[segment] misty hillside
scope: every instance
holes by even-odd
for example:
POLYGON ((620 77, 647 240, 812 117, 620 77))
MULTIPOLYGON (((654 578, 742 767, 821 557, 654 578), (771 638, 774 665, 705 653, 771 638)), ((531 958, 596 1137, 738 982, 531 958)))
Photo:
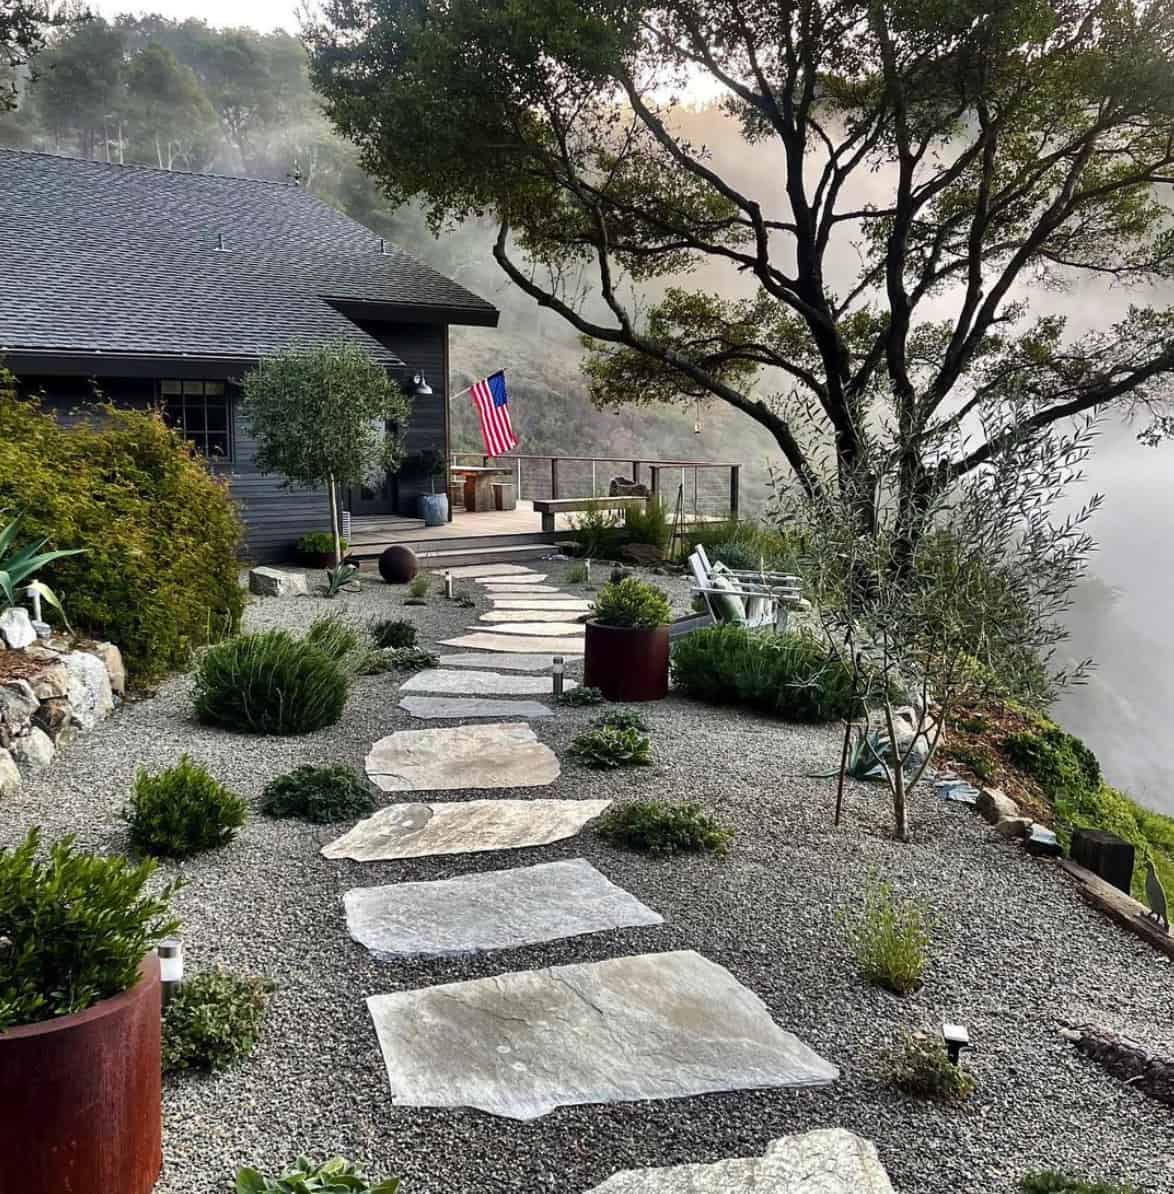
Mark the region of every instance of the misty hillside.
MULTIPOLYGON (((521 452, 742 462, 744 509, 762 509, 770 463, 779 461, 769 436, 753 422, 718 406, 601 411, 590 406, 580 371, 581 347, 567 326, 512 288, 491 260, 492 229, 473 221, 434 239, 418 210, 393 210, 357 164, 355 151, 332 132, 310 87, 300 43, 284 33, 261 35, 245 29, 213 30, 200 21, 126 16, 88 21, 57 40, 34 64, 34 77, 18 76, 19 107, 0 116, 0 145, 176 169, 290 178, 495 303, 503 310, 500 329, 453 329, 451 358, 453 391, 498 368, 507 370, 521 452)), ((1090 472, 1090 486, 1107 492, 1106 508, 1094 527, 1103 548, 1070 616, 1073 657, 1096 656, 1099 667, 1089 685, 1066 694, 1056 712, 1100 754, 1107 778, 1163 811, 1174 811, 1174 759, 1163 749, 1166 723, 1174 702, 1174 634, 1165 611, 1170 607, 1167 553, 1172 515, 1169 449, 1143 450, 1127 428, 1111 427, 1090 472)), ((762 196, 769 215, 785 215, 782 195, 771 210, 778 170, 769 144, 748 153, 717 109, 681 110, 691 140, 711 148, 716 166, 744 188, 762 196)), ((1038 308, 1063 312, 1078 326, 1114 317, 1130 300, 1127 290, 1103 294, 1031 295, 1038 308)), ((460 398, 452 406, 457 447, 480 449, 472 405, 460 398)), ((736 293, 748 283, 718 266, 691 274, 689 285, 736 293)), ((701 503, 716 510, 728 479, 715 471, 701 503)), ((844 277, 857 266, 845 260, 844 277)))

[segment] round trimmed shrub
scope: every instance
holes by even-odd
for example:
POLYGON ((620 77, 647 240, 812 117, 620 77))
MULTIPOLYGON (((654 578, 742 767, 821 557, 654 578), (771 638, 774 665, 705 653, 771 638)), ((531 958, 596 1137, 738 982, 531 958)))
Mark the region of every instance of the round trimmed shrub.
POLYGON ((242 978, 216 971, 208 971, 186 980, 179 986, 164 1010, 162 1032, 162 1062, 164 1073, 193 1069, 217 1072, 252 1052, 274 985, 264 978, 242 978))
POLYGON ((131 843, 142 852, 157 856, 183 858, 228 844, 246 818, 246 806, 243 800, 217 781, 204 766, 193 761, 185 754, 177 765, 154 776, 139 769, 129 804, 122 815, 129 824, 131 843))
POLYGON ((382 619, 371 626, 371 635, 376 647, 383 649, 392 648, 399 649, 415 647, 417 643, 418 632, 414 624, 404 619, 382 619))
POLYGON ((193 698, 199 720, 239 732, 288 736, 308 733, 336 723, 342 714, 347 694, 347 676, 340 664, 311 642, 299 640, 284 631, 276 630, 236 637, 206 650, 197 665, 193 698))
POLYGON ((376 806, 368 784, 354 769, 343 764, 320 766, 304 765, 271 781, 263 790, 262 811, 267 815, 279 818, 294 817, 321 824, 333 823, 371 812, 376 806))

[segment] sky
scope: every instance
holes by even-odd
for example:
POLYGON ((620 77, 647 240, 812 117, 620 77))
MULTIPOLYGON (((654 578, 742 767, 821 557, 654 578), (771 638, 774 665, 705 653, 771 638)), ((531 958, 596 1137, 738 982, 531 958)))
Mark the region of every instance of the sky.
POLYGON ((265 33, 280 27, 291 33, 296 33, 300 23, 298 15, 303 6, 299 0, 151 0, 143 6, 131 0, 91 0, 90 8, 107 19, 124 12, 140 13, 148 12, 179 20, 196 17, 215 27, 234 26, 248 26, 265 33))

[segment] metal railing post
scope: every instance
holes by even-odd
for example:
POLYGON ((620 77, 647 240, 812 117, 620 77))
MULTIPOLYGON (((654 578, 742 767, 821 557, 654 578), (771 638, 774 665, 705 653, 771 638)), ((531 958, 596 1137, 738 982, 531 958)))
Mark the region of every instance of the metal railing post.
POLYGON ((641 462, 638 460, 632 460, 632 481, 635 483, 639 483, 640 479, 640 474, 641 462))
POLYGON ((740 478, 741 466, 735 464, 730 467, 730 519, 735 520, 739 519, 740 503, 740 478))
POLYGON ((650 496, 653 501, 659 500, 660 470, 656 465, 650 465, 650 496))
POLYGON ((559 458, 551 456, 551 499, 556 501, 559 497, 559 458))
POLYGON ((597 482, 596 461, 593 459, 591 463, 591 494, 592 498, 597 497, 597 482))

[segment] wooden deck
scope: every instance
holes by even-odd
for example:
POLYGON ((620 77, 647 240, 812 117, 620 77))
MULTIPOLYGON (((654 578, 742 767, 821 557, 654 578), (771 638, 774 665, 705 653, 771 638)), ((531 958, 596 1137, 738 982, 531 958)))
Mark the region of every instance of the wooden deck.
MULTIPOLYGON (((352 519, 352 545, 360 546, 377 542, 410 544, 422 542, 536 534, 541 533, 540 515, 535 512, 531 502, 519 501, 516 510, 472 513, 459 509, 455 510, 451 521, 439 527, 425 527, 422 520, 397 517, 357 517, 352 519)), ((556 519, 556 532, 571 529, 571 516, 559 515, 556 519)))

